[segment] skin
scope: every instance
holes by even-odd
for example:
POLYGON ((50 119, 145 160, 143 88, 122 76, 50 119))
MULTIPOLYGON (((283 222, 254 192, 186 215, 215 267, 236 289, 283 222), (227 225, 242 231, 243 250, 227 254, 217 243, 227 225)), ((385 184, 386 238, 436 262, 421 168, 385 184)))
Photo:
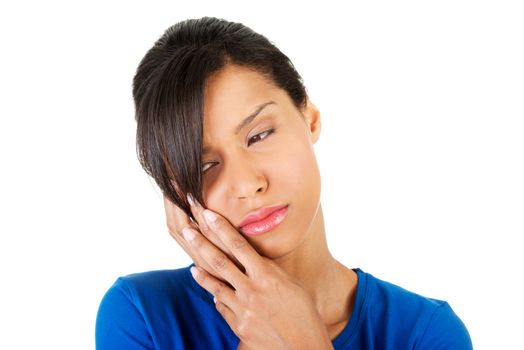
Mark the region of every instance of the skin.
POLYGON ((229 65, 207 80, 204 107, 204 154, 203 197, 207 204, 207 211, 197 202, 191 208, 197 222, 191 222, 184 212, 164 198, 168 228, 172 236, 193 259, 198 267, 197 282, 218 298, 217 309, 234 330, 242 326, 240 348, 255 348, 273 341, 275 348, 311 348, 314 343, 316 349, 331 348, 330 340, 335 338, 349 321, 354 302, 357 280, 356 273, 339 262, 330 253, 327 245, 320 196, 320 175, 313 148, 320 135, 320 113, 310 99, 302 110, 297 109, 285 91, 277 87, 258 72, 244 67, 229 65), (260 208, 279 204, 289 205, 286 219, 276 229, 259 236, 249 236, 241 231, 239 224, 248 213, 260 208), (235 127, 259 106, 270 101, 275 102, 266 106, 253 121, 236 134, 235 127), (279 300, 285 305, 286 313, 277 317, 268 315, 266 311, 279 300), (212 226, 203 216, 204 211, 215 212, 219 218, 219 228, 212 226), (181 235, 183 227, 190 227, 196 238, 188 240, 181 235), (304 319, 309 325, 297 324, 296 319, 304 319), (281 288, 281 295, 274 294, 275 286, 281 288), (267 129, 275 129, 273 134, 264 133, 267 129))

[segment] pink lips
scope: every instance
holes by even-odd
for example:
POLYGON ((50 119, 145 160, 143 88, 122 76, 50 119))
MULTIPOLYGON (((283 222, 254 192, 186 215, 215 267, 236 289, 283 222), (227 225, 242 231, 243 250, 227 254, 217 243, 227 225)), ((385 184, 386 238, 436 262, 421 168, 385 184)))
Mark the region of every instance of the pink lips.
POLYGON ((275 206, 263 209, 257 212, 248 215, 239 225, 242 232, 249 235, 260 235, 267 232, 272 230, 282 222, 285 218, 287 213, 288 207, 287 205, 283 205, 279 206, 275 206))

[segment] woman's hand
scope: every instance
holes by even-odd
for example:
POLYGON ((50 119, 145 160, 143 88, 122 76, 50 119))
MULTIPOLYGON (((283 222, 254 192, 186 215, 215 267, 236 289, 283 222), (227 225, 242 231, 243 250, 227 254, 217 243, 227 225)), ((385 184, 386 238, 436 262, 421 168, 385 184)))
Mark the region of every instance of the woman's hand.
MULTIPOLYGON (((214 295, 218 312, 222 315, 231 328, 240 339, 239 349, 334 349, 324 324, 312 300, 302 287, 273 261, 259 255, 244 237, 223 217, 206 208, 197 218, 199 227, 206 225, 209 233, 205 236, 192 225, 185 226, 182 231, 189 249, 203 262, 192 268, 192 272, 197 283, 214 295), (205 237, 212 236, 218 238, 244 268, 244 272, 220 249, 205 237), (215 277, 208 268, 217 273, 219 278, 215 277)), ((194 203, 191 211, 198 211, 199 204, 194 203)))
POLYGON ((188 254, 195 264, 204 268, 210 273, 219 279, 221 278, 218 272, 213 267, 200 257, 200 256, 183 237, 181 230, 182 228, 190 226, 198 230, 207 237, 206 238, 228 255, 238 266, 240 266, 239 262, 233 257, 214 232, 211 232, 203 219, 202 214, 204 208, 197 203, 191 207, 193 216, 198 219, 198 223, 191 221, 184 211, 171 202, 168 198, 164 196, 164 204, 168 229, 170 234, 175 240, 184 250, 188 254))

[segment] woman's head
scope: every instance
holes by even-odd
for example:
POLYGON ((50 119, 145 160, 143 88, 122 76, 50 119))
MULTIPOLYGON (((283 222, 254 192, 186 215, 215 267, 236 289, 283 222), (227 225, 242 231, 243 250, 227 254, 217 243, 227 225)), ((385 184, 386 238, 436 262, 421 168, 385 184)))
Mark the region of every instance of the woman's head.
POLYGON ((304 108, 306 101, 306 91, 301 79, 289 59, 264 37, 241 24, 209 17, 180 22, 169 28, 147 53, 140 63, 133 81, 133 95, 135 103, 137 126, 137 151, 141 164, 148 174, 152 176, 166 196, 177 205, 189 212, 185 195, 189 192, 202 202, 201 191, 201 157, 203 124, 204 92, 207 79, 213 74, 229 64, 239 65, 252 68, 263 74, 277 86, 287 92, 297 108, 304 108))
POLYGON ((147 173, 153 177, 166 196, 189 214, 189 210, 185 195, 191 193, 206 206, 212 209, 216 208, 235 225, 248 213, 261 207, 283 204, 293 206, 297 212, 314 216, 318 203, 320 180, 311 144, 318 138, 320 123, 318 111, 308 99, 304 85, 289 59, 264 37, 241 24, 208 17, 178 23, 169 28, 148 52, 139 65, 133 84, 137 125, 137 149, 140 161, 147 173), (257 111, 257 116, 242 128, 237 127, 250 115, 254 116, 257 111))

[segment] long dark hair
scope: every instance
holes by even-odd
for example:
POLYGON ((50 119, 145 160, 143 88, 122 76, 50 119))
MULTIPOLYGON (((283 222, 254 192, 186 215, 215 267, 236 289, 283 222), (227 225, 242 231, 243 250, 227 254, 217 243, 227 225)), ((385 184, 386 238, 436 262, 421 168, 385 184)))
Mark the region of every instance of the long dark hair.
POLYGON ((262 74, 278 87, 286 91, 296 107, 301 110, 305 107, 307 99, 306 89, 300 76, 287 56, 265 37, 242 24, 211 17, 204 17, 199 19, 191 19, 180 22, 168 28, 141 60, 133 80, 133 94, 137 124, 136 145, 138 158, 142 167, 152 177, 163 192, 165 196, 191 216, 186 194, 191 193, 199 201, 205 205, 202 195, 202 185, 201 158, 203 131, 204 91, 207 78, 230 63, 250 68, 262 74))

